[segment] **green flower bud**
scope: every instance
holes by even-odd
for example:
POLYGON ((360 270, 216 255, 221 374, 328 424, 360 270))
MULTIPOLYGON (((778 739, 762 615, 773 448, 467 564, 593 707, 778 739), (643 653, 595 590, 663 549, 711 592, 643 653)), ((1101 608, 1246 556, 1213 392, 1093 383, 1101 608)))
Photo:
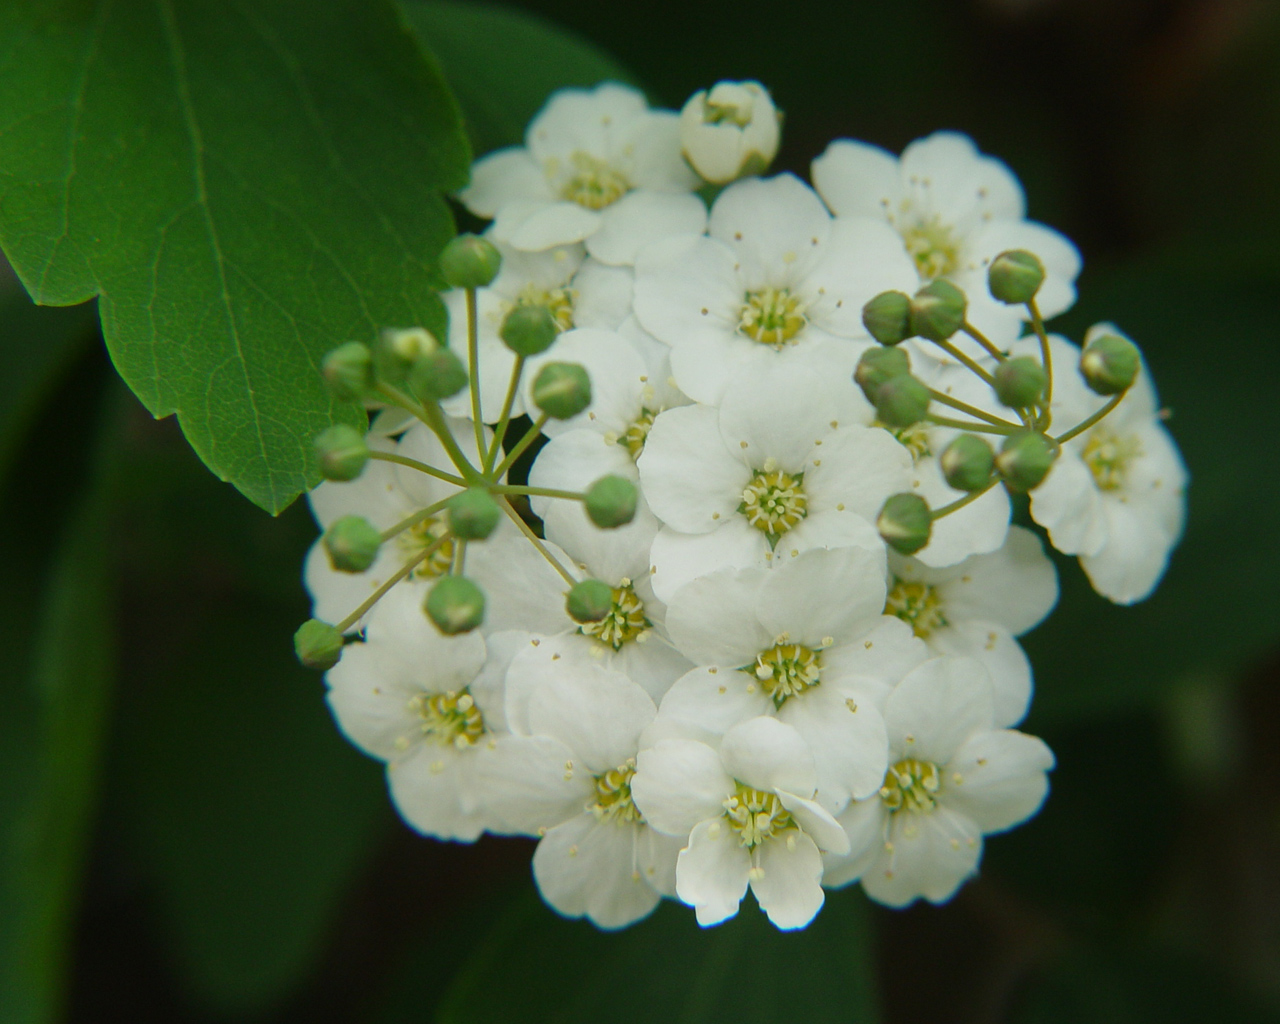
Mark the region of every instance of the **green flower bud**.
POLYGON ((932 520, 929 507, 925 499, 914 493, 904 492, 892 495, 885 503, 877 519, 877 527, 882 538, 887 544, 902 554, 912 555, 926 546, 930 540, 932 520))
POLYGON ((1137 346, 1124 337, 1113 334, 1104 334, 1091 340, 1083 351, 1080 361, 1080 372, 1089 388, 1098 394, 1108 396, 1121 393, 1131 387, 1141 367, 1141 357, 1137 346))
POLYGON ((605 618, 613 607, 613 588, 598 579, 586 579, 575 584, 568 592, 566 602, 567 613, 575 621, 581 623, 597 622, 605 618))
POLYGON ((502 258, 496 247, 485 238, 472 234, 462 234, 451 240, 444 248, 439 259, 439 268, 448 287, 474 289, 488 286, 496 277, 500 269, 502 258))
POLYGON ((338 571, 353 573, 363 572, 371 566, 377 557, 381 544, 381 533, 363 516, 349 515, 340 518, 330 525, 323 538, 323 542, 333 568, 338 571))
POLYGON ((1058 454, 1057 446, 1043 434, 1031 431, 1024 431, 1007 437, 995 459, 995 469, 1011 489, 1018 491, 1030 491, 1043 482, 1058 454))
POLYGON ((989 267, 988 280, 989 289, 993 297, 1006 304, 1017 305, 1029 302, 1037 293, 1046 277, 1043 264, 1035 254, 1022 250, 1013 250, 1001 253, 993 259, 989 267))
POLYGON ((1047 381, 1045 370, 1037 358, 1029 356, 1021 356, 1008 359, 1000 363, 994 372, 994 390, 1002 405, 1017 409, 1035 405, 1043 396, 1047 381))
POLYGON ((542 304, 522 303, 513 307, 504 319, 500 329, 501 339, 507 347, 518 355, 529 357, 539 354, 550 347, 558 335, 558 327, 550 311, 542 304))
POLYGON ((305 622, 294 634, 294 642, 296 655, 301 664, 310 669, 325 671, 337 664, 341 657, 344 643, 342 635, 330 624, 314 618, 305 622))
POLYGON ((886 291, 876 296, 863 306, 862 321, 868 332, 875 340, 886 346, 896 345, 911 335, 910 320, 912 301, 906 294, 896 291, 886 291))
POLYGON ((875 390, 875 404, 878 420, 886 426, 894 428, 906 428, 924 419, 927 414, 931 400, 929 390, 923 383, 909 374, 901 374, 881 383, 875 390))
POLYGON ((322 362, 321 371, 329 390, 335 397, 345 400, 359 400, 365 395, 372 383, 372 353, 364 343, 352 341, 338 347, 327 354, 322 362))
POLYGON ((552 362, 544 365, 534 380, 531 393, 534 403, 540 411, 555 419, 566 420, 581 413, 590 405, 592 396, 590 379, 585 368, 579 364, 552 362))
POLYGON ((460 392, 468 383, 467 369, 459 357, 449 349, 442 348, 418 358, 409 372, 407 382, 410 392, 420 400, 425 402, 440 401, 460 392))
POLYGON ((616 475, 606 475, 593 483, 586 493, 585 508, 587 515, 596 526, 605 529, 621 527, 631 522, 635 514, 638 498, 638 491, 634 483, 624 477, 616 475))
POLYGON ((432 333, 421 327, 404 329, 387 329, 382 331, 373 350, 375 376, 384 383, 398 384, 403 381, 411 366, 420 358, 443 347, 432 333))
POLYGON ((488 491, 481 488, 470 488, 455 495, 449 500, 447 516, 450 529, 459 537, 465 540, 483 540, 490 536, 502 516, 502 511, 488 491))
POLYGON ((959 288, 944 279, 937 279, 922 287, 911 301, 910 312, 910 333, 934 341, 948 340, 965 322, 967 303, 965 295, 959 288))
POLYGON ((359 477, 371 456, 364 434, 347 425, 339 424, 325 430, 315 438, 314 445, 320 470, 325 479, 333 481, 349 481, 359 477))
POLYGON ((973 434, 960 434, 946 447, 939 458, 940 467, 948 484, 957 490, 970 491, 979 490, 989 482, 994 465, 995 454, 991 446, 985 439, 973 434))
POLYGON ((891 378, 909 373, 909 360, 905 350, 889 347, 867 349, 862 355, 854 372, 853 379, 861 388, 868 401, 875 405, 878 386, 891 378))
POLYGON ((438 580, 429 592, 425 604, 425 612, 441 633, 450 636, 468 632, 480 626, 484 619, 486 600, 483 592, 473 581, 461 576, 445 576, 438 580))

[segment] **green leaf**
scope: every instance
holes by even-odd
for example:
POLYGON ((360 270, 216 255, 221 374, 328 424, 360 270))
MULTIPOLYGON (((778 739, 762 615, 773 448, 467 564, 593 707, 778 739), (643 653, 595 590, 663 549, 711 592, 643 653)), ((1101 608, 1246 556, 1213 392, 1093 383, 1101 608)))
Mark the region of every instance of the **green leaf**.
POLYGON ((479 155, 501 147, 522 144, 527 124, 556 89, 593 86, 607 80, 633 83, 633 77, 608 54, 575 34, 523 12, 484 3, 447 2, 443 0, 401 0, 409 22, 437 58, 459 102, 474 151, 479 155))
POLYGON ((0 1018, 10 1024, 45 1024, 60 1018, 82 868, 95 815, 100 764, 115 673, 114 600, 114 556, 111 538, 115 471, 114 431, 102 446, 91 482, 63 528, 45 580, 30 639, 14 603, 28 603, 30 592, 41 593, 37 576, 44 568, 24 559, 19 549, 34 539, 15 530, 12 495, 1 518, 7 593, 0 609, 5 624, 0 632, 12 672, 4 687, 5 714, 0 715, 0 1018))
MULTIPOLYGON (((565 920, 529 895, 495 923, 445 994, 435 1016, 439 1024, 477 1024, 606 1021, 613 1024, 665 1021, 694 1024, 732 1019, 743 1024, 798 1020, 813 1024, 871 1024, 879 1018, 873 978, 873 957, 869 909, 859 890, 828 893, 827 904, 808 928, 791 934, 777 931, 749 898, 736 918, 712 929, 699 929, 691 908, 665 901, 651 918, 618 933, 601 932, 586 922, 565 920)), ((430 977, 431 951, 411 966, 410 976, 430 977)), ((424 1018, 406 1013, 389 1016, 385 1024, 407 1024, 424 1018)))
POLYGON ((317 373, 324 352, 348 338, 370 338, 381 327, 416 324, 442 329, 443 311, 433 291, 433 260, 454 229, 441 193, 464 185, 470 157, 456 107, 438 71, 387 0, 238 0, 150 0, 122 4, 99 0, 15 0, 0 6, 0 243, 37 303, 63 305, 98 297, 105 338, 119 372, 156 417, 176 413, 190 442, 212 470, 266 509, 277 512, 317 478, 311 464, 310 438, 335 420, 359 423, 360 409, 331 402, 317 373))

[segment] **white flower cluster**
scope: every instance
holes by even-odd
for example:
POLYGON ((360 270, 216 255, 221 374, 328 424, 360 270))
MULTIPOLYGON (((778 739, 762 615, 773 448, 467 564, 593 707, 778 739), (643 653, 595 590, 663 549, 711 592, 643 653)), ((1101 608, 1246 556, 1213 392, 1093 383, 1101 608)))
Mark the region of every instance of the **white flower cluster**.
POLYGON ((823 889, 860 881, 871 898, 892 906, 947 900, 978 867, 984 836, 1017 826, 1041 807, 1054 757, 1041 741, 1016 730, 1032 698, 1032 671, 1017 640, 1056 604, 1058 579, 1036 533, 1010 523, 1013 495, 1030 492, 1030 514, 1060 551, 1079 556, 1096 589, 1120 603, 1141 599, 1154 588, 1181 529, 1185 475, 1135 348, 1108 324, 1094 329, 1083 352, 1042 325, 1071 304, 1080 258, 1065 237, 1025 219, 1022 190, 1010 171, 959 134, 939 133, 911 145, 900 158, 859 142, 837 141, 813 164, 813 188, 791 174, 760 178, 777 149, 779 116, 757 83, 722 83, 677 114, 649 109, 639 92, 617 85, 557 93, 529 127, 525 144, 480 159, 460 200, 493 224, 451 278, 449 339, 439 344, 423 331, 390 332, 376 348, 343 346, 325 366, 335 384, 385 407, 366 439, 329 436, 311 506, 325 533, 306 564, 316 619, 298 633, 303 659, 328 669, 329 704, 347 737, 386 765, 391 794, 403 818, 425 835, 471 842, 484 831, 539 837, 532 867, 544 898, 561 913, 617 929, 647 915, 664 895, 692 905, 703 926, 734 916, 748 888, 778 928, 803 928, 823 905, 823 889), (540 434, 547 437, 523 484, 507 473, 540 434), (513 444, 507 429, 522 415, 533 425, 513 444))

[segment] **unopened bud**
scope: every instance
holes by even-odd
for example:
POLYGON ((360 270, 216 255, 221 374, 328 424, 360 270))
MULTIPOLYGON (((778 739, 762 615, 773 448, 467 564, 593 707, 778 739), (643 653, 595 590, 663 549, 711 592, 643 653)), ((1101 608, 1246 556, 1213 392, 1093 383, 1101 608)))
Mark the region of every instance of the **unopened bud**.
POLYGON ((963 491, 979 490, 989 482, 994 465, 995 454, 991 446, 985 439, 973 434, 960 434, 946 447, 939 458, 939 464, 945 479, 952 488, 963 491))
POLYGON ((879 294, 864 305, 862 312, 862 321, 869 334, 882 345, 891 346, 896 345, 912 335, 911 319, 912 299, 904 293, 897 291, 887 291, 879 294))
POLYGON ((1002 361, 994 371, 994 390, 1002 405, 1017 409, 1035 405, 1043 396, 1047 380, 1045 371, 1038 359, 1030 356, 1019 356, 1002 361))
POLYGON ((442 251, 439 260, 440 271, 447 285, 452 288, 474 289, 488 286, 496 278, 501 266, 502 258, 496 247, 485 238, 472 234, 462 234, 451 240, 442 251))
POLYGON ((948 281, 940 278, 922 287, 911 301, 910 314, 910 333, 934 341, 942 341, 948 339, 962 327, 965 321, 967 301, 963 291, 948 281))
POLYGON ((893 495, 886 501, 877 519, 877 527, 881 537, 887 544, 902 554, 911 555, 925 547, 930 540, 932 520, 929 507, 924 498, 912 492, 902 492, 893 495))
POLYGON ((419 358, 409 372, 407 382, 410 392, 421 401, 427 402, 440 401, 455 395, 468 385, 468 375, 466 367, 455 353, 447 348, 440 348, 419 358))
POLYGON ((323 542, 333 569, 354 574, 366 571, 376 559, 381 545, 381 534, 366 518, 356 515, 349 515, 340 518, 330 525, 324 535, 323 542))
POLYGON ((587 515, 596 526, 605 529, 621 527, 631 522, 635 515, 638 499, 638 491, 634 483, 626 478, 618 475, 606 475, 593 483, 586 493, 584 505, 587 515))
POLYGON ((303 666, 319 671, 325 671, 337 664, 341 657, 343 648, 343 638, 334 626, 317 619, 309 619, 294 633, 294 643, 296 656, 303 666))
POLYGON ((375 377, 381 382, 396 385, 401 384, 415 362, 423 356, 442 347, 434 335, 423 327, 404 329, 387 329, 382 331, 373 349, 373 367, 375 377))
POLYGON ((853 379, 861 388, 868 401, 874 405, 876 401, 876 393, 879 385, 892 378, 909 373, 909 360, 906 352, 898 348, 888 347, 868 348, 862 355, 854 372, 853 379))
POLYGON ((906 428, 924 419, 928 412, 931 398, 928 387, 909 374, 901 374, 883 382, 876 388, 874 401, 878 420, 886 426, 894 428, 906 428))
POLYGON ((717 184, 726 184, 746 175, 763 173, 776 155, 780 139, 780 118, 767 90, 756 81, 738 82, 722 81, 708 91, 700 91, 689 99, 680 114, 680 136, 684 155, 694 169, 707 181, 717 184))
POLYGON ((529 357, 542 353, 552 345, 559 333, 558 325, 547 307, 539 303, 521 303, 514 306, 505 317, 500 329, 501 339, 508 348, 518 355, 529 357))
POLYGON ((1089 388, 1098 394, 1110 396, 1124 392, 1134 383, 1141 366, 1141 357, 1137 346, 1124 337, 1114 334, 1103 334, 1089 341, 1082 354, 1080 362, 1080 372, 1089 388))
POLYGON ((325 479, 333 481, 349 481, 359 477, 371 456, 364 434, 347 425, 339 424, 325 430, 315 438, 314 445, 320 470, 325 479))
POLYGON ((425 612, 441 633, 450 636, 469 632, 483 623, 486 603, 483 591, 473 581, 461 576, 444 576, 436 582, 429 592, 425 604, 425 612))
POLYGON ((483 540, 490 536, 502 516, 502 511, 488 491, 481 488, 471 488, 460 492, 449 499, 447 515, 449 526, 453 533, 464 540, 483 540))
POLYGON ((988 286, 993 297, 1006 304, 1016 305, 1028 303, 1038 292, 1045 278, 1045 269, 1039 258, 1033 253, 1023 250, 1014 250, 1001 253, 992 260, 988 272, 988 286))
POLYGON ((368 347, 360 342, 353 341, 345 343, 328 353, 322 361, 321 372, 330 391, 335 397, 345 400, 359 400, 366 394, 372 382, 372 353, 368 347))
POLYGON ((584 367, 579 364, 558 362, 544 364, 532 384, 531 395, 534 403, 538 409, 553 419, 566 420, 584 411, 591 403, 592 393, 589 375, 584 367))
POLYGON ((1031 491, 1044 480, 1057 456, 1058 450, 1054 442, 1043 434, 1031 430, 1008 436, 995 460, 995 468, 1007 485, 1015 491, 1031 491))
POLYGON ((608 584, 596 579, 586 579, 575 584, 568 592, 566 602, 566 611, 573 620, 580 623, 597 622, 605 618, 613 607, 613 590, 608 584))

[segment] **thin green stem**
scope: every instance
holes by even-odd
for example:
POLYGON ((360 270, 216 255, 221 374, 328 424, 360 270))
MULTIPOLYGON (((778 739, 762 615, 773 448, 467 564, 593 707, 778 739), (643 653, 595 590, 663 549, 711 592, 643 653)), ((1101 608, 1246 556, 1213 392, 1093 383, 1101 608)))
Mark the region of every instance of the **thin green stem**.
POLYGON ((1123 399, 1127 391, 1113 396, 1103 407, 1071 429, 1052 439, 1060 445, 1069 441, 1091 428, 1112 412, 1123 399))
POLYGON ((480 368, 478 344, 478 320, 476 288, 467 288, 465 293, 466 303, 469 368, 469 386, 477 452, 483 460, 486 449, 483 436, 483 426, 481 417, 480 368))
POLYGON ((930 387, 929 392, 932 399, 951 408, 965 413, 992 425, 1012 427, 1016 425, 936 390, 930 387))
POLYGON ((517 356, 512 373, 498 423, 495 430, 492 444, 486 454, 484 462, 485 473, 490 473, 502 448, 510 421, 510 416, 525 364, 525 356, 517 356))
POLYGON ((452 565, 450 571, 450 575, 460 576, 464 573, 467 544, 466 539, 458 539, 454 546, 453 559, 452 565))
POLYGON ((1000 362, 1006 361, 1008 357, 1000 350, 981 332, 966 320, 961 329, 1000 362))
POLYGON ((569 500, 585 501, 586 493, 554 489, 517 485, 502 485, 494 484, 488 486, 488 490, 494 494, 536 496, 569 500))
POLYGON ((421 421, 426 422, 426 416, 424 408, 410 397, 399 390, 384 383, 378 383, 375 387, 375 391, 392 404, 401 408, 411 413, 421 421))
POLYGON ((429 519, 444 509, 452 498, 447 498, 421 509, 381 533, 381 539, 384 543, 406 530, 425 520, 429 519))
POLYGON ((344 633, 356 623, 395 585, 410 575, 419 564, 433 554, 442 545, 451 538, 451 534, 447 533, 426 547, 406 563, 348 616, 335 626, 338 633, 344 633))
POLYGON ((1050 409, 1053 392, 1053 370, 1050 344, 1046 329, 1034 296, 1027 303, 1027 307, 1032 319, 1032 325, 1039 341, 1042 360, 1046 376, 1046 383, 1042 403, 1043 413, 1041 426, 1047 428, 1050 423, 1050 409))
POLYGON ((424 420, 438 437, 458 472, 469 483, 481 483, 483 479, 479 471, 469 461, 458 445, 438 404, 432 403, 424 408, 424 420))
POLYGON ((1002 426, 984 423, 973 423, 930 414, 925 417, 928 422, 941 426, 955 428, 977 433, 985 433, 1007 436, 1023 432, 1024 428, 1012 425, 1002 426))
POLYGON ((503 460, 491 473, 491 477, 494 481, 501 479, 503 475, 525 450, 530 446, 540 433, 550 417, 544 412, 535 422, 515 446, 507 454, 503 460))
POLYGON ((941 348, 989 385, 994 387, 995 382, 993 376, 970 357, 966 355, 950 342, 945 340, 936 340, 932 342, 941 348))
POLYGON ((542 541, 516 511, 505 497, 499 496, 496 500, 509 517, 539 552, 552 566, 563 579, 572 587, 577 582, 550 552, 542 541))
POLYGON ((986 493, 999 482, 999 477, 994 475, 981 489, 970 492, 963 497, 930 512, 931 520, 936 520, 968 505, 986 493))
POLYGON ((413 459, 393 453, 374 450, 370 452, 370 459, 403 465, 457 486, 467 487, 467 481, 459 477, 413 459))

